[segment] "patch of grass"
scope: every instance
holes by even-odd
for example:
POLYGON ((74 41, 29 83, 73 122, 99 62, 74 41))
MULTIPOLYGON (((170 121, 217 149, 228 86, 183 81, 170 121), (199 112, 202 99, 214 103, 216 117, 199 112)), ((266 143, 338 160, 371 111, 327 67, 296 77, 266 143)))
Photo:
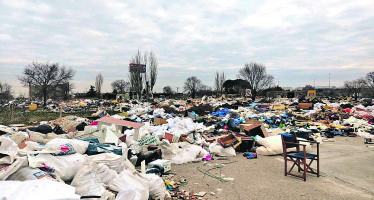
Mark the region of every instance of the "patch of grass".
MULTIPOLYGON (((20 108, 0 108, 0 124, 2 125, 19 124, 24 124, 28 125, 35 124, 32 122, 49 121, 54 120, 60 117, 60 113, 52 112, 47 112, 39 110, 31 111, 20 108)), ((91 116, 93 112, 90 112, 86 111, 88 112, 68 113, 62 113, 62 117, 72 115, 80 117, 84 117, 91 116)))

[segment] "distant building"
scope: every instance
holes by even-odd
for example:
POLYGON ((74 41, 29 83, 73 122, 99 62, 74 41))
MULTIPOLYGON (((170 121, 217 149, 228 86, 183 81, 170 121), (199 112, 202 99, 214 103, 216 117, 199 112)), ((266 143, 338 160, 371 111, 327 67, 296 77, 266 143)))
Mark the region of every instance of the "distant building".
POLYGON ((294 89, 291 87, 283 87, 281 88, 285 91, 292 91, 294 89))

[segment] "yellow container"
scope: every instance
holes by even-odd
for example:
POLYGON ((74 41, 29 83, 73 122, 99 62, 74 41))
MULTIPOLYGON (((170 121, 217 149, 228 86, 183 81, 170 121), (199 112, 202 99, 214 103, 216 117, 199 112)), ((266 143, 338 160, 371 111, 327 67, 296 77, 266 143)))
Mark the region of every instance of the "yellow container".
POLYGON ((37 109, 37 105, 36 104, 32 104, 30 105, 29 106, 29 110, 32 111, 37 109))
POLYGON ((279 105, 273 105, 273 110, 285 110, 285 105, 281 105, 283 104, 279 105))

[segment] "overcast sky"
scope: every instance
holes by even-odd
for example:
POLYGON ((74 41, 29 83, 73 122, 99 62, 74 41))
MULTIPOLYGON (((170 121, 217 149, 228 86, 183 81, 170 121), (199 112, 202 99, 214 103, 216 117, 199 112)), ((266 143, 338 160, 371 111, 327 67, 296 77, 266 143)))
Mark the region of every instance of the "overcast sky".
POLYGON ((370 71, 374 71, 374 0, 337 0, 331 1, 321 0, 269 1, 247 0, 240 1, 226 0, 178 1, 174 0, 146 1, 133 1, 129 2, 108 0, 102 1, 30 1, 2 0, 0 6, 0 80, 11 84, 16 93, 28 93, 21 86, 17 78, 25 66, 33 61, 46 62, 58 62, 62 65, 70 66, 77 71, 74 80, 75 87, 74 92, 84 92, 93 84, 96 76, 100 71, 104 77, 103 91, 111 91, 110 82, 119 79, 128 79, 128 62, 138 49, 142 51, 154 51, 158 60, 158 78, 154 91, 161 91, 164 86, 170 85, 175 91, 178 86, 180 92, 185 80, 190 76, 197 76, 204 84, 214 87, 214 72, 225 72, 228 79, 235 79, 239 70, 246 63, 254 61, 264 64, 280 86, 295 87, 309 84, 313 85, 316 79, 316 86, 328 86, 329 72, 331 76, 331 85, 342 86, 344 81, 358 78, 370 71))

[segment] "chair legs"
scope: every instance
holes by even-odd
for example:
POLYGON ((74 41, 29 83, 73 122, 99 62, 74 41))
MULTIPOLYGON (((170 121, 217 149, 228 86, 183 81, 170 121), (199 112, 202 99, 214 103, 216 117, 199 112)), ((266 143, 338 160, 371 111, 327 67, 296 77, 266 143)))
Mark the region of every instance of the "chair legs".
POLYGON ((306 174, 307 170, 306 165, 307 167, 306 163, 306 159, 303 159, 304 171, 303 175, 304 179, 305 182, 306 180, 306 174))
POLYGON ((285 176, 287 176, 287 158, 284 159, 285 167, 285 176))
POLYGON ((320 168, 319 170, 320 165, 319 160, 319 155, 317 158, 317 177, 319 177, 320 173, 320 168))
POLYGON ((284 168, 285 176, 289 175, 288 174, 302 178, 303 178, 304 181, 306 181, 306 176, 307 172, 309 173, 316 174, 318 178, 319 176, 319 161, 318 159, 311 159, 309 163, 307 163, 306 159, 302 159, 296 158, 297 159, 290 158, 286 158, 284 159, 285 169, 284 168), (291 172, 296 165, 298 169, 299 174, 302 170, 302 175, 299 175, 291 173, 291 172), (317 162, 317 171, 316 173, 315 169, 311 168, 311 164, 312 164, 314 160, 318 161, 317 162), (287 168, 287 161, 292 161, 293 163, 293 164, 289 170, 287 168), (302 165, 304 166, 301 166, 302 165))

